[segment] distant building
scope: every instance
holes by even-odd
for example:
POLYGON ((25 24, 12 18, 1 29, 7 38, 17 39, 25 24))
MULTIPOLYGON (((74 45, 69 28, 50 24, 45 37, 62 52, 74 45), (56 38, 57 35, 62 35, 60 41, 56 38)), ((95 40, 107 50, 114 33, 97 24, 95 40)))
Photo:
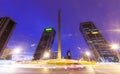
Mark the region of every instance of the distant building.
MULTIPOLYGON (((33 57, 32 55, 24 54, 13 54, 12 56, 12 60, 15 61, 20 61, 18 62, 22 61, 20 62, 25 61, 30 61, 34 58, 33 57)), ((8 55, 8 57, 9 57, 9 56, 8 55)))
POLYGON ((7 48, 5 48, 3 53, 1 57, 3 59, 9 59, 9 60, 12 59, 12 54, 12 50, 11 50, 7 48), (11 58, 10 58, 10 57, 11 57, 11 58))
POLYGON ((71 51, 69 50, 68 49, 66 53, 67 55, 67 59, 71 59, 71 51))
POLYGON ((58 52, 51 52, 51 59, 57 59, 58 52))
POLYGON ((7 56, 5 59, 8 60, 12 60, 12 54, 8 55, 7 56))
MULTIPOLYGON (((34 54, 34 59, 33 60, 47 59, 45 58, 44 57, 44 56, 46 52, 50 54, 51 52, 52 45, 54 41, 54 38, 56 33, 54 29, 52 28, 48 28, 44 29, 44 30, 42 34, 42 36, 40 40, 36 50, 34 54)), ((47 53, 47 55, 48 55, 48 54, 47 53)))
POLYGON ((110 61, 118 61, 118 58, 115 51, 111 50, 111 49, 108 43, 99 31, 95 26, 93 23, 94 22, 84 22, 80 23, 80 30, 83 35, 84 39, 85 39, 89 47, 91 52, 93 53, 94 57, 97 61, 100 60, 104 60, 107 61, 105 60, 110 61))
POLYGON ((4 49, 5 49, 11 34, 14 28, 16 23, 11 19, 8 17, 4 17, 0 18, 0 59, 2 55, 4 51, 4 49))

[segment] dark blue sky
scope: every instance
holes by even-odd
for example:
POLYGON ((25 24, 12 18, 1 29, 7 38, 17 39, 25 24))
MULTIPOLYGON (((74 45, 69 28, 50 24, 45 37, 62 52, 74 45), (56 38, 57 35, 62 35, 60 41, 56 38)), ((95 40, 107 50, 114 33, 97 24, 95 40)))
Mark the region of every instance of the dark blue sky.
MULTIPOLYGON (((119 33, 120 31, 120 0, 0 0, 0 17, 7 16, 9 16, 17 23, 14 31, 7 46, 8 47, 12 49, 13 49, 16 47, 20 47, 28 54, 32 55, 34 52, 38 43, 44 28, 49 27, 54 27, 57 33, 57 14, 59 7, 61 10, 61 33, 62 51, 62 55, 65 56, 66 54, 65 55, 66 50, 71 49, 72 53, 72 56, 75 60, 80 55, 80 51, 83 50, 88 49, 87 45, 84 40, 79 30, 79 26, 80 22, 91 21, 95 22, 94 23, 103 35, 108 41, 110 43, 115 43, 120 41, 119 33)), ((56 35, 52 50, 55 51, 57 51, 57 35, 56 35)))

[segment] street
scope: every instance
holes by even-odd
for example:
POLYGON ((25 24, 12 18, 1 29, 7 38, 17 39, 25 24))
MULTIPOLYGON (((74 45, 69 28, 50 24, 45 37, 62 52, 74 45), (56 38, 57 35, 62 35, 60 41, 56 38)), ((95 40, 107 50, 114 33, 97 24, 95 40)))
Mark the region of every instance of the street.
POLYGON ((53 66, 43 65, 45 66, 41 65, 26 65, 22 64, 16 65, 0 65, 0 74, 120 74, 120 69, 119 71, 120 67, 120 64, 115 64, 113 63, 111 64, 112 63, 108 64, 101 63, 103 64, 99 63, 101 64, 91 65, 86 65, 86 68, 81 70, 73 70, 75 69, 71 70, 73 69, 69 70, 65 69, 64 66, 53 66))

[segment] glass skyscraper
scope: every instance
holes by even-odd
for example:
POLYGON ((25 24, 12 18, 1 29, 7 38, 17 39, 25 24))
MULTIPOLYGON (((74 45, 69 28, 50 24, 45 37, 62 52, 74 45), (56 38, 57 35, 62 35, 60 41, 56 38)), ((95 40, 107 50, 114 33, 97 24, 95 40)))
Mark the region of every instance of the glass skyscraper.
POLYGON ((84 22, 80 23, 80 30, 83 35, 84 38, 89 47, 90 50, 94 55, 95 60, 99 61, 98 60, 100 61, 101 60, 114 62, 112 61, 118 61, 118 59, 117 55, 115 51, 111 50, 111 48, 109 44, 105 39, 100 32, 96 27, 93 22, 84 22))
POLYGON ((36 51, 35 51, 33 60, 47 59, 48 59, 48 57, 45 57, 43 56, 47 56, 49 53, 49 59, 50 57, 52 45, 54 41, 54 38, 56 33, 54 29, 55 28, 45 28, 42 34, 42 36, 37 47, 36 51), (46 55, 46 53, 47 53, 47 54, 46 55))
POLYGON ((2 55, 6 46, 12 32, 14 28, 16 23, 10 18, 8 17, 4 17, 0 18, 0 59, 2 55))

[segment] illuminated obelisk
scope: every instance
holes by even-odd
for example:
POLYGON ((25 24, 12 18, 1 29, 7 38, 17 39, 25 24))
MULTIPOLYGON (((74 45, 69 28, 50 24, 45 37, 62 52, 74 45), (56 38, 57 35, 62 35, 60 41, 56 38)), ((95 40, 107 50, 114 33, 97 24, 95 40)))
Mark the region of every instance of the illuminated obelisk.
POLYGON ((57 59, 60 60, 61 60, 61 44, 60 31, 60 26, 61 22, 60 17, 60 10, 58 10, 58 55, 57 59))

